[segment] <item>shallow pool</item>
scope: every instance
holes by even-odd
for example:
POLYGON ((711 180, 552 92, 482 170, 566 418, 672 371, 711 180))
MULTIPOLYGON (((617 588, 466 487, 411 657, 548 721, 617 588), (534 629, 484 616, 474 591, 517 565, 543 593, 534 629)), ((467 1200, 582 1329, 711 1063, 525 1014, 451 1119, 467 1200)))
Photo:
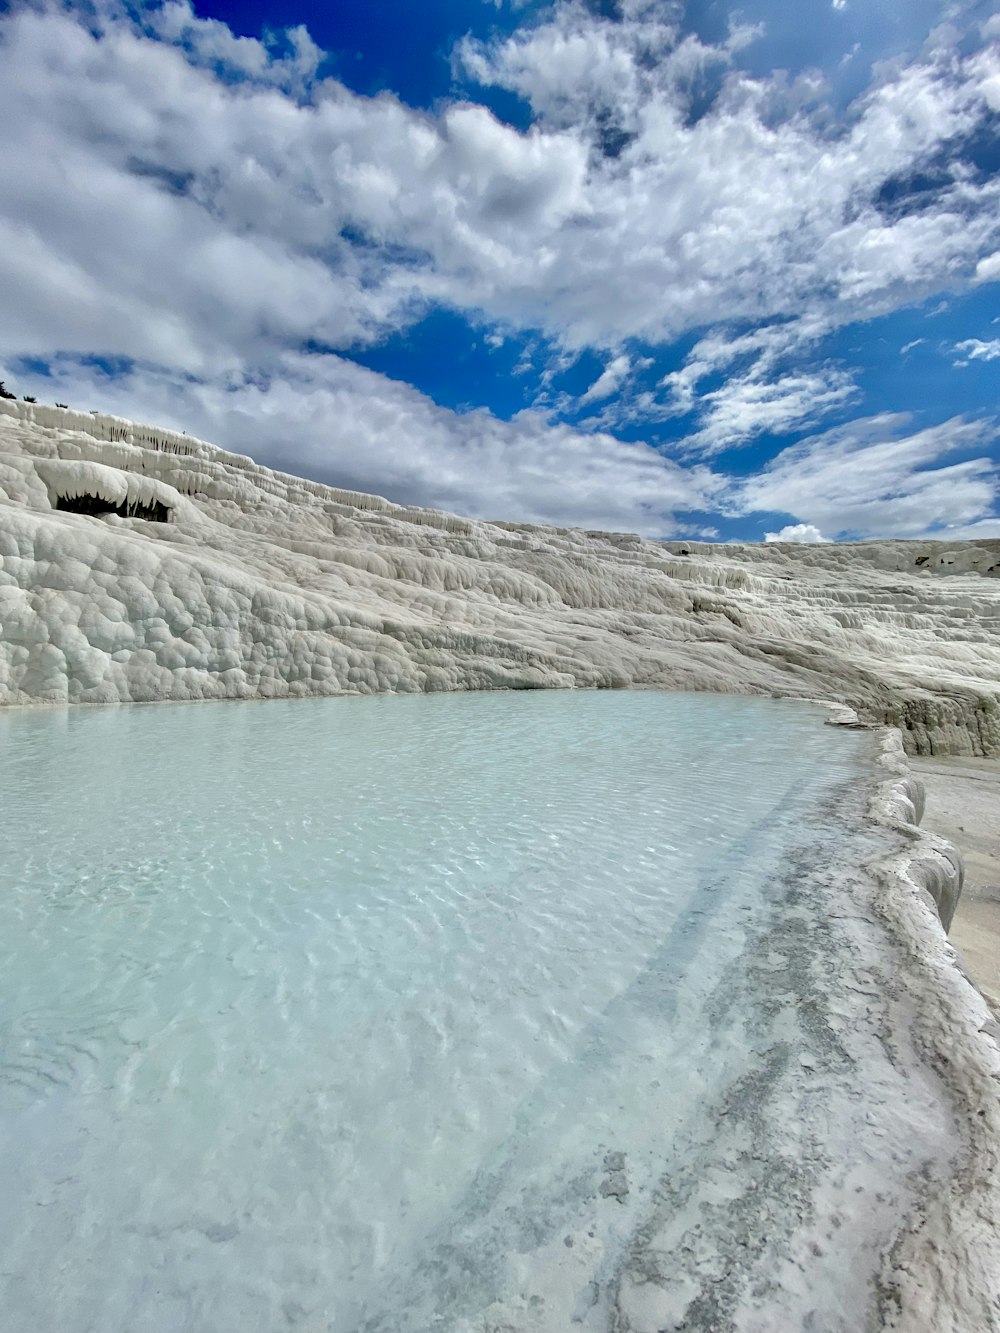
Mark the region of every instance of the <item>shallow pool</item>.
MULTIPOLYGON (((825 728, 817 706, 656 692, 451 695, 20 712, 0 716, 4 816, 0 895, 0 1245, 6 1333, 205 1333, 610 1328, 668 1181, 693 1180, 676 1207, 712 1246, 711 1210, 743 1207, 738 1163, 718 1165, 703 1131, 780 1045, 807 1075, 817 1068, 800 986, 785 966, 785 1000, 766 1014, 750 976, 800 877, 843 854, 844 822, 830 808, 861 775, 872 751, 868 736, 825 728)), ((856 1318, 850 1271, 809 1282, 832 1320, 856 1318)), ((930 1110, 900 1134, 930 1153, 943 1130, 930 1110)), ((904 1199, 907 1164, 887 1185, 886 1218, 904 1199)), ((753 1096, 737 1117, 752 1140, 753 1096)))

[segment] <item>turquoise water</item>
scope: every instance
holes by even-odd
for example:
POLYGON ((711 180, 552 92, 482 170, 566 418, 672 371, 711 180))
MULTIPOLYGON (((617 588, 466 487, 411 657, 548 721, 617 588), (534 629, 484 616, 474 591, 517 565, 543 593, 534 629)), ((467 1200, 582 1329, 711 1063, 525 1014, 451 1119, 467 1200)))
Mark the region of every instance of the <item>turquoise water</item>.
POLYGON ((713 999, 780 901, 781 865, 835 833, 825 805, 869 755, 869 738, 823 727, 815 706, 704 695, 553 693, 453 695, 9 713, 0 717, 4 810, 0 903, 0 1245, 6 1333, 135 1333, 488 1328, 490 1309, 521 1310, 506 1327, 605 1327, 600 1275, 614 1272, 686 1125, 749 1058, 741 1024, 710 1022, 713 999))

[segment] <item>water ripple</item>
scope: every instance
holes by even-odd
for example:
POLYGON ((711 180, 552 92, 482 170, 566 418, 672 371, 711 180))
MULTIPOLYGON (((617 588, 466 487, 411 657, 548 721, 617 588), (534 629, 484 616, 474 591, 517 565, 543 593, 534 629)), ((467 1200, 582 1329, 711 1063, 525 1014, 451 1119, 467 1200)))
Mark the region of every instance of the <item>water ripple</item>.
POLYGON ((80 711, 63 718, 12 716, 0 721, 8 778, 0 894, 0 1094, 8 1113, 0 1166, 10 1185, 0 1206, 9 1333, 289 1328, 348 1332, 455 1327, 492 1303, 509 1277, 502 1256, 560 1239, 588 1217, 607 1265, 625 1242, 626 1223, 674 1149, 677 1127, 721 1076, 736 1040, 707 1026, 706 1001, 772 903, 776 871, 789 845, 818 834, 825 795, 856 771, 864 739, 825 732, 807 706, 653 693, 474 695, 80 711), (605 1158, 627 1144, 631 1204, 597 1219, 605 1158))

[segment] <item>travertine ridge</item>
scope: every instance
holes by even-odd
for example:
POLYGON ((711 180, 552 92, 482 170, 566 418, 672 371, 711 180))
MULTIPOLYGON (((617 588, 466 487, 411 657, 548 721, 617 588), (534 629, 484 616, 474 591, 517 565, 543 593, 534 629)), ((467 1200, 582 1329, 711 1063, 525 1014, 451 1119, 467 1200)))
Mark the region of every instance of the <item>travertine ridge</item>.
POLYGON ((358 692, 560 687, 652 687, 813 697, 843 701, 868 721, 900 726, 909 751, 978 754, 1000 753, 1000 542, 950 543, 892 541, 819 545, 715 545, 464 518, 287 476, 193 438, 112 417, 0 400, 0 704, 93 703, 298 696, 358 692))
POLYGON ((901 1227, 894 1247, 883 1258, 877 1327, 902 1333, 921 1333, 928 1329, 957 1333, 1000 1329, 1000 1267, 995 1240, 1000 1223, 1000 1101, 1000 1028, 987 1003, 958 964, 955 951, 940 930, 939 916, 947 928, 962 887, 962 858, 948 842, 919 828, 924 789, 905 761, 898 731, 887 728, 879 737, 879 764, 886 775, 871 791, 869 820, 904 837, 904 847, 870 868, 878 889, 863 915, 880 919, 899 947, 891 1002, 906 1009, 910 1034, 924 1067, 934 1070, 952 1103, 955 1129, 953 1161, 935 1164, 921 1184, 917 1206, 901 1227))

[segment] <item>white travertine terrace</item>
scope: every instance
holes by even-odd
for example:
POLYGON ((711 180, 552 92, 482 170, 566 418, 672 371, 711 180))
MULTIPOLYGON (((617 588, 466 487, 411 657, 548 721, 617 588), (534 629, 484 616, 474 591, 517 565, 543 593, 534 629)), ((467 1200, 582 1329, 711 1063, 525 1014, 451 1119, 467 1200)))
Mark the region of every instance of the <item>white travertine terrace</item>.
POLYGON ((113 506, 151 506, 159 502, 175 518, 184 512, 185 501, 173 487, 156 478, 91 461, 52 458, 37 461, 35 469, 46 484, 52 504, 57 505, 59 500, 71 500, 86 496, 92 496, 113 506))
POLYGON ((910 750, 978 754, 1000 753, 1000 542, 720 545, 645 541, 634 535, 467 519, 284 475, 193 438, 112 417, 2 400, 0 415, 0 704, 69 703, 304 696, 356 692, 558 687, 649 687, 816 697, 844 701, 867 720, 900 725, 910 750), (129 516, 138 507, 167 521, 129 516), (67 512, 83 496, 90 512, 67 512))

